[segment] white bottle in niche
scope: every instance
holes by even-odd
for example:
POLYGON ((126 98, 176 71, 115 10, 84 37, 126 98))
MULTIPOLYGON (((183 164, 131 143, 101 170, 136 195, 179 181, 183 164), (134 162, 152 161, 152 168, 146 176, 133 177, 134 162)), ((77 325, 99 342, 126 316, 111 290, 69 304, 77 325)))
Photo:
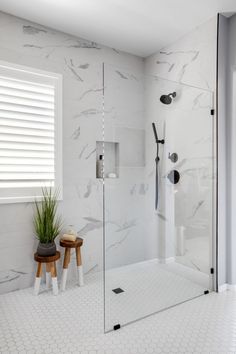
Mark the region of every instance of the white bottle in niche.
POLYGON ((97 161, 97 178, 103 178, 103 159, 104 159, 103 155, 99 155, 99 159, 97 161))

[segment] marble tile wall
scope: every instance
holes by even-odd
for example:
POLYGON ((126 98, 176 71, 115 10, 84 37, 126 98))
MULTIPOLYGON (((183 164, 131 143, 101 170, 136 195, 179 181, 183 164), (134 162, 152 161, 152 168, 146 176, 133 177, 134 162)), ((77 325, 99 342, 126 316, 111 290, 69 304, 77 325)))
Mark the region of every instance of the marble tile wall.
MULTIPOLYGON (((145 100, 146 142, 146 152, 147 176, 150 194, 147 198, 146 207, 148 214, 148 223, 152 229, 151 234, 160 259, 174 259, 186 265, 204 272, 209 273, 210 265, 212 261, 212 243, 214 218, 215 158, 215 126, 214 119, 210 114, 210 109, 214 107, 214 100, 216 64, 216 18, 213 19, 202 25, 175 43, 163 49, 145 60, 145 75, 156 75, 156 79, 152 78, 146 79, 145 100), (153 205, 154 181, 154 167, 155 149, 151 122, 155 122, 159 130, 160 138, 165 138, 166 144, 161 148, 160 175, 160 197, 161 201, 157 213, 149 208, 153 205), (184 226, 186 241, 184 255, 179 258, 176 239, 178 226, 184 226), (180 173, 180 182, 174 188, 166 177, 169 171, 175 167, 180 173), (169 107, 162 104, 159 99, 162 94, 167 94, 174 91, 178 94, 169 107), (178 162, 174 165, 168 158, 168 153, 177 152, 179 156, 178 162)), ((150 257, 154 256, 153 248, 150 248, 150 257)))
MULTIPOLYGON (((102 141, 102 90, 103 86, 102 77, 102 63, 106 62, 113 66, 126 69, 117 69, 107 72, 107 80, 114 89, 107 97, 109 102, 105 108, 106 117, 109 129, 107 137, 107 141, 118 140, 121 146, 120 153, 121 164, 120 169, 126 169, 131 162, 136 169, 143 170, 143 156, 137 158, 136 149, 142 149, 144 132, 142 91, 143 87, 137 78, 141 76, 143 71, 143 59, 88 41, 55 31, 0 12, 0 60, 6 61, 48 71, 62 73, 63 79, 63 200, 60 204, 60 211, 63 216, 65 226, 72 225, 85 239, 83 250, 83 260, 85 274, 102 269, 102 225, 102 181, 96 178, 96 141, 102 141), (135 139, 132 149, 126 154, 123 145, 127 138, 135 139), (129 71, 129 77, 124 74, 129 71), (111 135, 115 132, 116 136, 111 135)), ((37 246, 33 233, 32 224, 33 205, 29 203, 0 205, 0 293, 11 291, 29 286, 33 284, 35 265, 33 259, 33 254, 37 246)), ((116 209, 110 218, 107 214, 107 230, 110 237, 107 246, 110 257, 108 267, 115 266, 117 262, 128 263, 143 259, 139 248, 131 254, 127 251, 120 260, 116 261, 120 251, 120 245, 124 245, 127 250, 130 245, 129 239, 138 227, 137 222, 138 215, 127 215, 125 210, 116 214, 116 209)), ((115 181, 111 181, 111 188, 114 192, 110 199, 110 210, 117 205, 117 192, 115 183, 122 185, 124 196, 123 202, 127 205, 132 197, 144 198, 145 190, 140 175, 134 182, 132 178, 127 182, 121 172, 121 178, 115 181)), ((74 276, 73 269, 70 276, 74 276)))
MULTIPOLYGON (((105 103, 105 140, 119 144, 119 179, 105 179, 105 233, 106 269, 154 258, 172 258, 175 254, 175 224, 187 228, 189 254, 180 262, 207 272, 209 256, 201 253, 206 244, 199 242, 199 234, 209 240, 210 228, 209 219, 211 211, 210 205, 212 173, 212 136, 207 112, 210 107, 210 93, 201 89, 214 90, 216 19, 201 26, 181 40, 144 60, 131 55, 37 25, 0 12, 0 60, 11 62, 63 74, 63 181, 64 197, 60 207, 65 226, 72 225, 84 237, 83 256, 85 274, 102 269, 103 233, 102 206, 103 192, 101 180, 96 179, 96 141, 101 141, 103 113, 102 98, 102 63, 105 62, 105 103), (160 201, 158 212, 154 210, 154 169, 155 147, 151 127, 153 120, 157 124, 160 137, 165 137, 167 144, 161 148, 160 201), (167 154, 173 150, 179 153, 178 168, 183 176, 177 192, 172 185, 166 183, 166 176, 171 166, 167 154), (174 89, 178 94, 175 106, 168 107, 160 104, 157 97, 174 89), (154 78, 144 78, 143 72, 147 75, 155 75, 178 83, 154 78), (192 238, 199 246, 197 253, 190 251, 197 246, 191 242, 192 238), (180 138, 184 131, 187 140, 186 145, 180 138), (195 89, 180 83, 199 87, 195 89)), ((38 241, 33 237, 32 222, 33 207, 31 203, 0 205, 0 293, 7 292, 32 285, 35 267, 32 256, 38 241)), ((73 268, 70 275, 74 276, 73 268)))

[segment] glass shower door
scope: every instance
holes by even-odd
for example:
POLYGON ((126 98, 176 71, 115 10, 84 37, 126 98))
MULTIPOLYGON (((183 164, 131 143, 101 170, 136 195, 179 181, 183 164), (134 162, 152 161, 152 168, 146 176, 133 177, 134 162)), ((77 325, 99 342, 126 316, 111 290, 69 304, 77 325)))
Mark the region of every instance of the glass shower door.
POLYGON ((212 107, 212 92, 153 77, 139 75, 133 70, 127 70, 104 64, 104 131, 100 157, 103 161, 104 175, 104 276, 105 332, 109 331, 154 313, 204 294, 210 287, 211 279, 210 270, 211 266, 212 230, 214 211, 213 199, 214 185, 214 130, 213 117, 209 114, 212 107), (154 133, 154 123, 158 137, 154 133))

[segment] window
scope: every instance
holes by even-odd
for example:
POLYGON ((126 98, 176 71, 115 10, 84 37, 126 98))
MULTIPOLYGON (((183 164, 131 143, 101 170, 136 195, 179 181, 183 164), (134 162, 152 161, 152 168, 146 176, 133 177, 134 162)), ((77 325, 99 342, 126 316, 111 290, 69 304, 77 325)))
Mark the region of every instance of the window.
POLYGON ((42 187, 53 187, 58 189, 62 196, 62 80, 62 76, 58 74, 50 73, 8 63, 0 62, 0 203, 32 201, 37 197, 40 197, 42 187))

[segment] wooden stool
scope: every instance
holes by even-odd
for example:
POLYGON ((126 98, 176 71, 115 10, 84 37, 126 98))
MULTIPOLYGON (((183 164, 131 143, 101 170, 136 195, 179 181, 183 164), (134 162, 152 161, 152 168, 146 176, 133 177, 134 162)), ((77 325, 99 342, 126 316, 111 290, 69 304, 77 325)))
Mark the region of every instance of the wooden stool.
POLYGON ((65 290, 67 277, 68 268, 70 261, 70 254, 71 248, 75 248, 76 254, 77 267, 79 282, 79 286, 83 286, 84 285, 83 276, 83 271, 81 255, 80 247, 81 247, 83 243, 83 239, 77 237, 75 241, 60 240, 60 246, 65 248, 65 252, 63 265, 63 269, 61 285, 61 290, 63 291, 65 290))
POLYGON ((56 261, 59 260, 60 256, 60 252, 58 251, 57 250, 56 255, 52 256, 40 256, 36 253, 34 254, 34 258, 36 262, 38 262, 37 270, 34 287, 34 295, 38 295, 40 287, 42 272, 42 264, 46 262, 46 287, 49 288, 50 284, 50 274, 51 276, 53 290, 53 294, 56 295, 58 294, 57 272, 56 267, 56 261))

